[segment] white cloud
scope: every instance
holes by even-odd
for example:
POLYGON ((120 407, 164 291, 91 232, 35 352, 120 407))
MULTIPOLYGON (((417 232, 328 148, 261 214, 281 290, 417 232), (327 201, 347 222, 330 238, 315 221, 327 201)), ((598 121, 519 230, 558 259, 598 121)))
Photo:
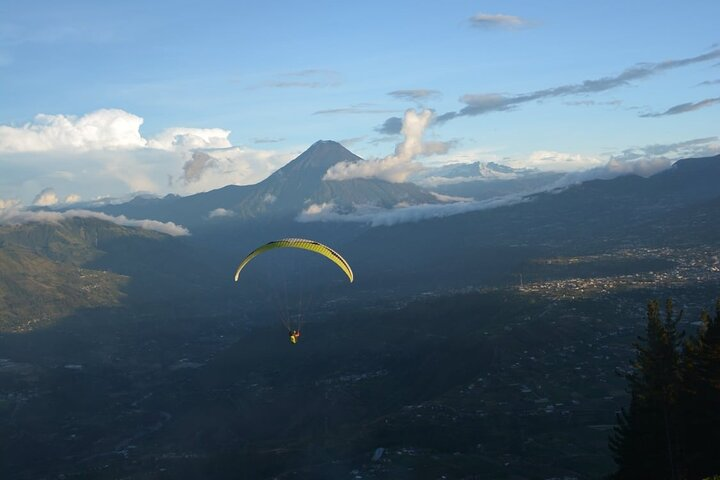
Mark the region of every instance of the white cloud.
POLYGON ((81 196, 77 194, 70 194, 65 197, 64 203, 66 204, 70 204, 79 202, 81 200, 81 196))
POLYGON ((603 165, 583 171, 569 172, 561 178, 545 188, 548 190, 560 189, 591 180, 600 179, 606 180, 625 175, 636 175, 644 177, 649 177, 667 169, 674 163, 674 160, 662 157, 656 158, 646 158, 634 160, 621 160, 616 158, 612 158, 603 165))
POLYGON ((143 122, 142 118, 119 109, 101 109, 82 116, 38 114, 33 121, 20 127, 0 126, 0 152, 30 152, 71 151, 82 152, 94 150, 117 150, 143 148, 147 144, 140 134, 139 129, 143 122))
POLYGON ((16 197, 29 204, 34 200, 30 193, 48 184, 87 198, 102 196, 123 197, 132 192, 139 192, 192 194, 232 184, 252 184, 264 179, 299 153, 296 149, 286 151, 258 150, 232 145, 229 139, 230 130, 216 128, 168 128, 154 137, 146 138, 140 133, 143 118, 118 109, 102 109, 81 116, 40 114, 24 126, 0 125, 0 161, 3 165, 4 195, 16 197))
POLYGON ((228 217, 232 216, 236 213, 234 211, 222 208, 216 208, 209 213, 209 218, 228 217))
POLYGON ((675 162, 662 156, 657 158, 648 158, 631 161, 622 161, 617 159, 611 158, 604 168, 609 172, 618 176, 632 174, 644 177, 648 177, 667 169, 675 162))
POLYGON ((274 195, 270 193, 267 193, 263 198, 263 202, 269 204, 270 204, 274 203, 277 199, 278 198, 274 195))
MULTIPOLYGON (((424 110, 420 112, 410 109, 405 112, 402 129, 404 137, 403 142, 397 145, 394 154, 381 159, 366 160, 357 162, 341 162, 334 165, 327 171, 324 177, 325 180, 345 180, 355 178, 376 178, 397 183, 406 181, 409 175, 422 169, 422 165, 412 161, 413 159, 425 153, 425 145, 421 139, 432 118, 432 111, 424 110)), ((438 153, 437 144, 431 144, 430 153, 438 153)))
POLYGON ((17 200, 13 199, 0 199, 0 214, 2 213, 1 211, 19 208, 20 204, 21 203, 17 200))
POLYGON ((228 138, 231 132, 227 130, 216 128, 205 129, 193 128, 176 128, 178 127, 165 130, 147 142, 148 147, 158 149, 171 151, 176 150, 186 151, 190 150, 201 149, 228 148, 232 146, 228 138))
POLYGON ((225 129, 213 128, 209 129, 177 127, 167 129, 150 139, 144 139, 140 132, 140 128, 144 121, 141 117, 119 109, 101 109, 81 116, 38 114, 33 121, 20 127, 0 126, 0 152, 40 152, 63 151, 82 152, 102 150, 131 150, 148 148, 171 151, 185 151, 203 148, 227 148, 232 146, 228 138, 231 132, 225 129))
POLYGON ((158 192, 160 189, 157 182, 151 178, 155 169, 151 158, 120 154, 109 154, 104 153, 95 157, 100 164, 100 171, 95 174, 98 176, 107 176, 120 181, 128 187, 133 192, 158 192))
POLYGON ((378 226, 388 226, 402 223, 422 221, 427 219, 445 217, 475 211, 490 209, 523 202, 530 201, 530 197, 519 195, 510 195, 481 201, 467 201, 439 204, 428 204, 405 206, 389 209, 368 205, 355 205, 355 212, 348 214, 337 213, 332 203, 316 204, 311 205, 297 216, 296 220, 300 222, 352 222, 368 224, 373 227, 378 226))
POLYGON ((269 150, 257 150, 244 147, 234 147, 226 149, 219 149, 194 152, 192 158, 183 165, 185 184, 182 189, 184 193, 193 193, 223 187, 230 184, 241 185, 248 185, 258 183, 286 164, 296 156, 298 152, 281 152, 269 150))
POLYGON ((312 204, 307 207, 302 213, 301 211, 301 216, 304 215, 310 217, 333 213, 336 205, 332 202, 325 202, 321 204, 312 204))
POLYGON ((431 141, 423 143, 422 154, 427 156, 432 155, 446 155, 455 144, 455 141, 449 141, 445 142, 441 141, 431 141))
POLYGON ((33 201, 33 205, 42 207, 55 205, 59 203, 59 200, 55 191, 51 188, 45 188, 35 197, 33 201))
POLYGON ((86 210, 70 210, 62 212, 48 211, 30 211, 17 208, 8 208, 10 209, 0 210, 0 224, 18 225, 33 222, 37 222, 56 223, 69 218, 94 218, 123 226, 134 227, 155 231, 172 236, 185 236, 191 233, 184 227, 171 222, 163 222, 146 219, 139 220, 129 219, 123 215, 117 216, 113 216, 98 212, 86 210))
POLYGON ((519 159, 509 160, 506 163, 514 168, 533 168, 542 171, 567 172, 586 170, 604 165, 606 161, 594 156, 586 156, 581 154, 542 150, 531 152, 528 157, 519 159))
POLYGON ((435 197, 438 201, 446 203, 457 202, 469 202, 473 200, 472 198, 468 197, 446 195, 434 192, 430 192, 431 195, 435 197))

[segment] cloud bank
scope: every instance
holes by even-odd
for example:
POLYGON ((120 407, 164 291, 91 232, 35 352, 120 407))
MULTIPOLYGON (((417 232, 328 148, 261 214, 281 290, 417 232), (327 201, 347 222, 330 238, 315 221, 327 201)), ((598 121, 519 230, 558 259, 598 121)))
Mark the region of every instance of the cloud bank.
MULTIPOLYGON (((81 116, 40 114, 23 126, 0 125, 0 158, 7 187, 3 194, 19 197, 28 204, 33 201, 28 192, 40 190, 43 185, 53 185, 67 195, 82 195, 87 198, 102 196, 123 196, 130 192, 176 193, 190 194, 234 184, 250 184, 258 182, 289 161, 297 152, 282 152, 233 146, 229 138, 231 132, 227 129, 172 127, 147 138, 141 134, 142 118, 119 109, 101 109, 81 116)), ((61 200, 47 191, 45 197, 34 199, 37 206, 49 206, 61 200)), ((70 197, 66 203, 77 201, 70 197)))
POLYGON ((602 165, 607 162, 601 158, 574 153, 541 150, 532 152, 529 156, 518 160, 511 160, 507 162, 509 166, 516 168, 529 168, 541 171, 560 172, 569 172, 585 170, 597 167, 602 165))
POLYGON ((480 201, 459 201, 450 203, 403 206, 391 209, 383 209, 377 206, 365 205, 356 205, 356 212, 349 214, 342 214, 335 211, 335 205, 331 203, 313 204, 306 208, 295 220, 302 222, 351 222, 368 224, 373 227, 382 226, 389 226, 401 223, 414 222, 435 218, 439 218, 466 213, 474 211, 485 210, 530 201, 531 198, 520 195, 511 195, 480 201))
POLYGON ((40 114, 34 117, 34 121, 20 127, 0 126, 0 152, 44 152, 60 150, 82 152, 94 150, 113 150, 136 149, 145 147, 147 142, 140 134, 139 129, 143 122, 142 118, 119 109, 102 109, 79 117, 67 115, 54 115, 40 114))
POLYGON ((86 210, 70 210, 62 212, 50 211, 34 211, 19 209, 17 204, 8 208, 0 209, 0 225, 16 225, 34 222, 49 223, 57 223, 67 219, 76 218, 93 218, 117 224, 121 226, 134 227, 154 231, 172 236, 186 236, 190 234, 189 230, 184 227, 171 222, 163 222, 146 219, 139 220, 129 219, 123 215, 117 216, 108 215, 104 213, 86 210))

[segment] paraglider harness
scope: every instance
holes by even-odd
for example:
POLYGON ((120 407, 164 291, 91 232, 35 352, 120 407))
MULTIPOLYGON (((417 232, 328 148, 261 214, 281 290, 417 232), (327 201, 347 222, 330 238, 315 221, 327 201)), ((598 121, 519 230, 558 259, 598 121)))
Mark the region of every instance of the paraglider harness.
POLYGON ((300 336, 300 331, 298 330, 290 330, 289 332, 289 336, 291 343, 296 344, 298 339, 300 336))

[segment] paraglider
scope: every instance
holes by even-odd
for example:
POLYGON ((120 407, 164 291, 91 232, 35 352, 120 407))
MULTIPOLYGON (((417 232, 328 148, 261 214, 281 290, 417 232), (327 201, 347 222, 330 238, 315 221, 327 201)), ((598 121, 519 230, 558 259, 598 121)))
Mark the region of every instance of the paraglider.
MULTIPOLYGON (((238 282, 241 272, 250 261, 259 255, 271 250, 279 248, 292 248, 305 250, 316 253, 325 257, 337 265, 347 277, 351 283, 354 281, 354 274, 349 264, 339 253, 327 246, 315 241, 301 238, 286 238, 270 242, 257 248, 248 254, 241 262, 237 268, 234 276, 235 282, 238 282)), ((291 328, 289 324, 285 324, 288 331, 290 342, 296 344, 300 336, 300 331, 299 326, 296 328, 291 328)))
POLYGON ((323 244, 310 240, 298 238, 287 238, 270 242, 254 250, 246 256, 237 268, 235 275, 235 281, 238 281, 241 270, 255 257, 267 251, 278 248, 293 248, 302 249, 314 252, 324 256, 332 261, 342 269, 352 283, 354 279, 354 275, 348 263, 340 254, 323 244))

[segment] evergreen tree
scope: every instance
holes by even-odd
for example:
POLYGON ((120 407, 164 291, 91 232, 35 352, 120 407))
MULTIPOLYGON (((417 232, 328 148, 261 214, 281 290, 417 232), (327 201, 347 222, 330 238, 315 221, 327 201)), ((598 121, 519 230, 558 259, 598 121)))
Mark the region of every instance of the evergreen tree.
POLYGON ((685 469, 688 479, 693 480, 703 478, 720 473, 720 300, 717 300, 714 319, 704 311, 701 318, 703 324, 698 336, 685 343, 682 366, 683 386, 681 393, 681 404, 683 420, 683 453, 685 469))
POLYGON ((634 344, 637 354, 632 370, 626 376, 629 383, 631 398, 630 407, 618 414, 618 423, 610 439, 609 445, 618 468, 613 477, 618 480, 649 478, 660 480, 681 478, 679 460, 678 397, 680 386, 680 361, 679 354, 682 336, 676 329, 683 312, 674 317, 672 301, 668 300, 666 304, 665 320, 661 320, 660 309, 657 301, 652 301, 648 304, 646 337, 634 344))

